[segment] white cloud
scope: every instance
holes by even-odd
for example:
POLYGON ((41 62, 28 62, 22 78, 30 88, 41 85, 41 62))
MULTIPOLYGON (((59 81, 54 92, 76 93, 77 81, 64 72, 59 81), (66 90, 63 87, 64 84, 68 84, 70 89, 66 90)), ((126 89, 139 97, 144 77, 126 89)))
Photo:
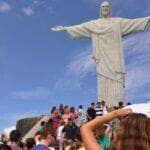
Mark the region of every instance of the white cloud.
POLYGON ((149 34, 150 32, 146 32, 148 33, 143 33, 132 36, 125 40, 125 46, 124 46, 126 50, 126 61, 127 79, 127 89, 131 89, 132 88, 141 86, 147 83, 150 83, 150 77, 149 79, 150 69, 149 70, 150 62, 150 52, 149 48, 150 42, 150 36, 149 34), (135 81, 136 78, 136 83, 135 81))
POLYGON ((24 11, 22 12, 29 16, 31 16, 35 14, 35 13, 39 11, 39 9, 46 10, 50 13, 48 14, 54 14, 55 11, 54 10, 52 6, 52 2, 53 3, 57 2, 54 0, 33 0, 28 2, 28 6, 27 7, 23 7, 22 11, 24 11))
POLYGON ((126 57, 126 94, 129 100, 130 99, 137 99, 142 100, 150 98, 149 94, 149 90, 147 90, 147 85, 150 85, 150 76, 149 78, 150 70, 150 52, 149 48, 150 42, 150 32, 146 32, 148 33, 142 33, 128 37, 125 41, 126 57), (143 90, 142 92, 140 91, 143 90))
POLYGON ((83 52, 79 53, 77 56, 73 57, 71 62, 66 66, 67 72, 67 74, 70 74, 79 75, 80 78, 82 78, 88 74, 86 73, 93 72, 94 70, 94 62, 92 58, 92 56, 89 49, 91 48, 88 47, 84 49, 83 52))
POLYGON ((15 126, 11 126, 11 127, 6 128, 3 130, 5 134, 9 136, 11 132, 12 131, 16 129, 16 127, 15 126))
POLYGON ((133 92, 134 90, 143 86, 146 84, 150 84, 150 76, 149 78, 150 70, 148 69, 148 65, 147 67, 145 66, 135 66, 137 67, 133 67, 131 70, 127 70, 126 79, 127 79, 126 86, 126 90, 128 91, 132 90, 133 92))
POLYGON ((57 0, 23 0, 17 1, 17 5, 15 1, 16 0, 0 0, 0 11, 1 13, 5 13, 9 11, 13 8, 12 14, 13 13, 18 13, 18 10, 22 13, 28 16, 30 16, 34 15, 41 10, 47 11, 50 15, 54 14, 55 12, 53 5, 54 4, 56 4, 57 0))
POLYGON ((28 16, 30 16, 34 14, 34 12, 33 8, 29 7, 24 7, 22 10, 24 13, 25 14, 28 16))
POLYGON ((10 3, 9 5, 7 2, 2 1, 1 3, 0 1, 0 12, 4 13, 10 11, 11 9, 10 3))
POLYGON ((77 88, 81 88, 82 84, 81 80, 85 78, 88 74, 94 74, 94 61, 93 61, 91 53, 89 49, 90 49, 90 47, 86 47, 82 52, 78 54, 73 57, 71 57, 71 60, 68 65, 67 64, 63 72, 63 75, 59 78, 58 79, 55 85, 55 88, 65 88, 72 87, 69 89, 77 88))
POLYGON ((44 87, 39 86, 37 87, 36 87, 30 90, 25 91, 25 90, 20 91, 16 91, 12 93, 12 97, 16 99, 25 100, 42 100, 49 99, 51 97, 51 93, 50 90, 44 87))

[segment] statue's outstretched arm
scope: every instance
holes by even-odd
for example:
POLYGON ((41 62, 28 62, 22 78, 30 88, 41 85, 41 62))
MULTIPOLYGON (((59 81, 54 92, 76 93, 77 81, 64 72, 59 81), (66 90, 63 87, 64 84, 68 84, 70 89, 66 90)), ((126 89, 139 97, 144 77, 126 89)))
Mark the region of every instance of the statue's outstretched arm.
POLYGON ((87 38, 91 38, 91 34, 90 31, 85 27, 87 26, 84 22, 84 24, 69 26, 56 26, 51 28, 52 31, 65 31, 70 38, 73 39, 87 38))
POLYGON ((63 26, 54 26, 56 27, 52 27, 51 30, 54 31, 66 31, 67 29, 67 27, 63 26))
POLYGON ((132 33, 144 31, 145 30, 149 30, 150 28, 150 18, 149 16, 147 17, 142 18, 130 19, 121 19, 121 29, 122 35, 127 35, 132 33))

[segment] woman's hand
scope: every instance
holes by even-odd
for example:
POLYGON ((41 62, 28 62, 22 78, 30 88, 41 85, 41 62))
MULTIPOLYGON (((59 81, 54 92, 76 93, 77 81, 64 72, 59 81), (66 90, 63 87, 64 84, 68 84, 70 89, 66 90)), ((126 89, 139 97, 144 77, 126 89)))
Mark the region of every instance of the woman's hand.
POLYGON ((122 117, 127 115, 133 112, 132 111, 131 109, 119 109, 114 111, 111 113, 115 116, 113 117, 122 117))

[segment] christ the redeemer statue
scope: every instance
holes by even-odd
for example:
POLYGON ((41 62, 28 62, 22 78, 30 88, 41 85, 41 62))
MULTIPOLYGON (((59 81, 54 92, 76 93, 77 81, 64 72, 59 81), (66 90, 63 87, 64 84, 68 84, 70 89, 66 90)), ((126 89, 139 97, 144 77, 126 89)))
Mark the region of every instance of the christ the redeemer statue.
POLYGON ((122 37, 129 34, 136 32, 143 31, 147 28, 147 30, 150 26, 150 17, 141 18, 135 19, 113 18, 111 16, 111 11, 110 4, 107 2, 103 2, 101 5, 100 14, 101 18, 77 25, 73 26, 57 26, 52 28, 53 31, 64 31, 73 39, 88 38, 92 40, 93 50, 93 57, 95 61, 96 65, 97 75, 98 99, 98 101, 104 100, 107 104, 111 106, 118 105, 118 102, 121 101, 125 102, 124 87, 125 89, 125 74, 124 59, 124 55, 122 43, 122 37))

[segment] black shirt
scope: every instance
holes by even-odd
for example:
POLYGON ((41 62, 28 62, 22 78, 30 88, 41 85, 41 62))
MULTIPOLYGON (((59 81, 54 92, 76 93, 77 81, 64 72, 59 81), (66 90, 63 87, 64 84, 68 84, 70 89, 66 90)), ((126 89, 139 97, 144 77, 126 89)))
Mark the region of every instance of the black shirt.
POLYGON ((76 136, 76 134, 77 126, 73 125, 67 125, 63 128, 62 132, 65 132, 65 137, 68 141, 68 139, 75 140, 76 136))
POLYGON ((90 120, 94 119, 96 115, 95 109, 91 108, 88 108, 87 113, 87 119, 90 120))

